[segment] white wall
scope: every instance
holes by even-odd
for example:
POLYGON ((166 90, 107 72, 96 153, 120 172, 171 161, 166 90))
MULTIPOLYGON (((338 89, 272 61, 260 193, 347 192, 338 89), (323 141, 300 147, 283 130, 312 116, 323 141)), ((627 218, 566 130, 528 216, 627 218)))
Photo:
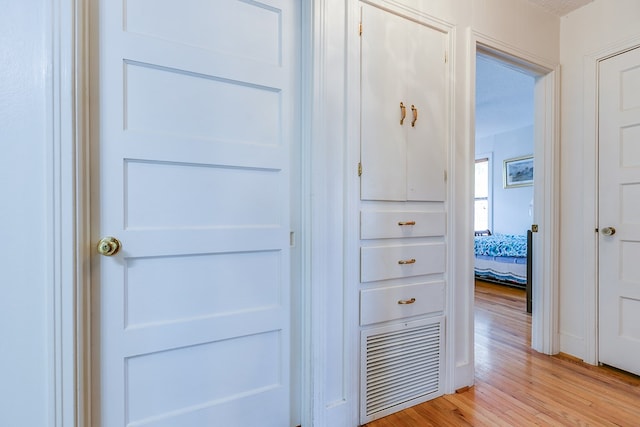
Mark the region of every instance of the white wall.
POLYGON ((49 374, 50 362, 50 278, 48 252, 50 225, 47 221, 50 204, 48 187, 50 183, 48 157, 51 134, 47 118, 51 72, 48 48, 50 42, 49 9, 46 0, 4 2, 0 16, 0 145, 2 152, 0 160, 0 291, 0 426, 50 426, 51 395, 49 374))
POLYGON ((526 235, 526 230, 530 228, 532 221, 530 206, 533 199, 533 186, 510 188, 504 188, 503 181, 503 160, 533 154, 533 125, 522 128, 477 139, 476 148, 476 153, 492 153, 492 179, 493 183, 492 202, 492 215, 493 221, 492 232, 497 233, 526 235))
POLYGON ((595 153, 594 116, 589 110, 585 112, 585 105, 593 104, 595 93, 594 80, 595 66, 585 70, 586 59, 617 46, 640 42, 640 2, 636 0, 597 0, 562 18, 560 43, 561 47, 562 80, 561 109, 562 122, 561 145, 561 174, 560 281, 560 323, 561 351, 592 362, 595 332, 589 319, 595 316, 595 307, 590 303, 595 297, 594 281, 595 249, 595 153))
POLYGON ((473 29, 478 32, 490 36, 496 40, 504 42, 532 55, 545 59, 551 63, 557 63, 559 56, 559 19, 526 1, 490 0, 471 0, 471 9, 473 16, 473 29))

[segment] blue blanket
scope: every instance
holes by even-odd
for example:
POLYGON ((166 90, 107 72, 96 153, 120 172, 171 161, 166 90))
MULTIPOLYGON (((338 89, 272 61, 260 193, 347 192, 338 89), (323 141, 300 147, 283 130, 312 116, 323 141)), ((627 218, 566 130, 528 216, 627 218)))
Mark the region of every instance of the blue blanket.
POLYGON ((521 257, 526 257, 527 253, 527 239, 525 235, 516 235, 497 234, 489 236, 475 236, 475 254, 478 255, 502 256, 521 257))

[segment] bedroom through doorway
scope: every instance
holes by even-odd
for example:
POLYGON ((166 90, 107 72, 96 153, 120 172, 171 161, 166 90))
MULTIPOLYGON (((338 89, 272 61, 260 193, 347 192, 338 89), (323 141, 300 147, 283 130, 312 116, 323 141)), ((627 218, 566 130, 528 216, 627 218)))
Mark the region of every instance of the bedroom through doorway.
MULTIPOLYGON (((536 78, 531 72, 483 52, 478 52, 476 56, 475 154, 474 235, 474 271, 476 283, 476 299, 489 283, 493 292, 510 301, 516 296, 522 303, 523 320, 530 316, 532 306, 531 289, 531 226, 534 221, 534 160, 535 146, 534 129, 535 111, 534 90, 536 78)), ((476 321, 476 328, 487 328, 486 321, 476 321)), ((483 358, 478 352, 476 359, 483 358)))

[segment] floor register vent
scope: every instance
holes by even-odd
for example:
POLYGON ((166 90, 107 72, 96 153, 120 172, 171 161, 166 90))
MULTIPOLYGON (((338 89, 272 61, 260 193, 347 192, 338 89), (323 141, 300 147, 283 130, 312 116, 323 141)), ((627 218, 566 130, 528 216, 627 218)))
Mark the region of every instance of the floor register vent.
POLYGON ((438 317, 394 325, 387 327, 366 330, 362 332, 362 351, 361 420, 363 424, 436 397, 442 394, 441 382, 443 366, 443 317, 438 317))

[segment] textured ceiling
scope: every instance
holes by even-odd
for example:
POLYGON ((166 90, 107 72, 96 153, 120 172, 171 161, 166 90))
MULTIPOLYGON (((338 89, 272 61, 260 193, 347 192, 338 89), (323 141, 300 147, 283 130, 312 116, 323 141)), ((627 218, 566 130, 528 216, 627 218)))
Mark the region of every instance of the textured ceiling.
POLYGON ((528 0, 528 1, 537 5, 549 12, 555 15, 559 16, 563 16, 593 1, 594 0, 528 0))

